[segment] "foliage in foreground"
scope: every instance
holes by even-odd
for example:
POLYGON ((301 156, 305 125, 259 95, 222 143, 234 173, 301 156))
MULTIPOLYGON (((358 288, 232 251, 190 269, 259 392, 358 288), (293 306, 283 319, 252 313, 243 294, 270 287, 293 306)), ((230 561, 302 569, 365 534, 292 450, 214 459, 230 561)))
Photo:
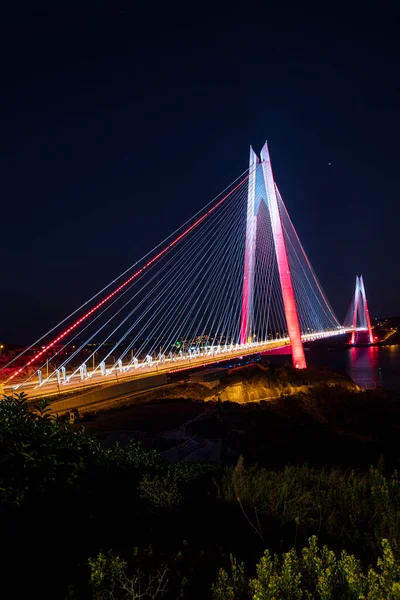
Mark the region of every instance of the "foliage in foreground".
MULTIPOLYGON (((366 573, 359 560, 344 550, 338 555, 326 546, 319 547, 315 535, 309 539, 307 546, 299 553, 294 549, 280 555, 274 555, 267 549, 256 566, 256 576, 252 578, 247 577, 244 564, 232 558, 229 572, 223 569, 219 570, 217 580, 212 586, 212 600, 336 600, 340 599, 353 600, 398 600, 400 596, 400 563, 395 557, 387 540, 382 540, 382 555, 378 558, 376 570, 371 565, 366 573)), ((147 576, 138 568, 134 569, 132 574, 128 575, 127 562, 110 552, 106 555, 100 552, 95 558, 89 558, 91 588, 94 600, 135 600, 141 598, 151 599, 171 597, 168 593, 168 579, 169 571, 167 565, 162 565, 147 576)), ((179 597, 184 598, 184 589, 181 588, 179 597)))
POLYGON ((249 524, 263 541, 267 526, 272 521, 293 532, 292 544, 301 538, 305 540, 311 535, 323 536, 329 542, 356 551, 364 550, 364 555, 376 557, 379 553, 382 538, 388 539, 395 553, 400 553, 400 478, 397 470, 385 477, 382 464, 377 467, 371 467, 369 473, 346 472, 336 469, 317 470, 307 466, 286 466, 283 470, 273 471, 256 466, 245 467, 241 456, 235 467, 225 469, 218 486, 219 497, 226 503, 236 504, 249 524))
POLYGON ((132 441, 123 447, 118 444, 106 449, 94 436, 87 435, 84 429, 75 429, 60 418, 49 416, 49 402, 43 400, 35 405, 29 404, 24 393, 16 397, 5 397, 0 403, 0 495, 0 501, 21 506, 29 504, 42 496, 53 496, 67 492, 79 485, 79 481, 93 473, 125 472, 131 474, 136 487, 142 497, 160 507, 169 507, 179 502, 178 482, 181 486, 213 470, 212 466, 204 465, 178 464, 171 467, 162 462, 157 451, 143 449, 139 443, 132 441))
POLYGON ((52 600, 65 598, 68 584, 72 584, 68 598, 106 600, 134 599, 185 600, 210 597, 212 587, 213 600, 316 599, 355 598, 369 600, 399 598, 400 480, 397 471, 386 475, 383 463, 367 473, 291 466, 278 471, 244 464, 242 457, 234 467, 221 468, 206 464, 177 463, 170 465, 162 461, 157 452, 145 450, 137 443, 106 448, 95 438, 49 415, 47 403, 43 402, 34 408, 22 397, 5 399, 0 403, 0 523, 10 565, 18 560, 23 570, 31 569, 32 579, 46 562, 46 583, 52 600), (140 547, 150 547, 144 561, 127 555, 133 539, 140 547), (238 556, 238 561, 231 559, 231 568, 227 569, 228 555, 238 556), (265 547, 269 547, 255 569, 255 563, 265 547), (37 552, 39 538, 43 549, 37 552))
POLYGON ((302 600, 335 600, 339 599, 354 600, 398 600, 400 596, 400 562, 396 560, 387 539, 382 541, 382 556, 378 560, 377 571, 371 565, 365 574, 359 561, 344 550, 338 556, 326 546, 318 548, 317 539, 313 536, 299 554, 293 549, 281 555, 273 555, 267 549, 256 567, 257 577, 249 580, 246 577, 243 564, 237 565, 233 559, 229 575, 223 568, 219 572, 217 581, 212 588, 212 600, 302 600))
POLYGON ((147 576, 139 569, 137 568, 132 576, 128 576, 126 571, 127 563, 118 556, 115 556, 110 552, 106 555, 100 552, 96 558, 90 558, 88 562, 90 570, 90 583, 92 588, 94 600, 116 600, 119 598, 126 600, 137 600, 144 598, 154 600, 167 591, 167 566, 163 565, 153 573, 147 576))

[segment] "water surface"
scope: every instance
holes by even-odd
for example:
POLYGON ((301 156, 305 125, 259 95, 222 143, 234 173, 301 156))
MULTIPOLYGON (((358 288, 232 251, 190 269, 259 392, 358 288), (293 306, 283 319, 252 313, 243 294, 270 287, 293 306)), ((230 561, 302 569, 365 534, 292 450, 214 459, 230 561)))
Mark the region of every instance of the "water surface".
MULTIPOLYGON (((360 347, 340 347, 330 348, 316 342, 306 349, 306 357, 308 364, 328 368, 346 373, 359 385, 366 388, 373 388, 380 386, 400 393, 400 345, 396 344, 384 346, 360 347)), ((286 362, 291 363, 291 355, 270 357, 273 362, 286 362)))

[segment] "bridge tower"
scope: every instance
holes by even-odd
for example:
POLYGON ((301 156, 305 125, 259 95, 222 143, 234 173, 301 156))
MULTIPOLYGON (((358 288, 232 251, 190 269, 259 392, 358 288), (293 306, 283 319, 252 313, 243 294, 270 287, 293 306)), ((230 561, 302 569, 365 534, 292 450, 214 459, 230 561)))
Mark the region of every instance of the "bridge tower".
POLYGON ((360 290, 363 301, 363 305, 365 314, 366 326, 367 324, 369 339, 370 343, 373 343, 373 337, 371 324, 368 306, 366 295, 365 288, 362 275, 361 274, 359 279, 360 283, 360 290))
POLYGON ((356 284, 354 298, 352 325, 353 329, 351 339, 351 344, 355 343, 357 323, 357 317, 359 317, 359 325, 368 329, 368 338, 370 343, 373 343, 373 336, 369 312, 365 289, 362 274, 360 277, 356 276, 356 284))
POLYGON ((356 330, 357 324, 357 315, 359 303, 360 287, 359 281, 359 277, 357 275, 356 277, 356 283, 354 297, 354 305, 353 310, 352 327, 353 329, 351 339, 351 344, 355 343, 356 330))
POLYGON ((248 183, 248 194, 247 213, 244 270, 242 297, 241 326, 240 331, 240 344, 244 344, 252 341, 252 326, 253 304, 254 280, 255 255, 256 243, 256 229, 257 217, 255 211, 255 198, 256 184, 257 166, 260 160, 250 146, 249 178, 248 183))
MULTIPOLYGON (((286 321, 292 350, 293 367, 301 369, 306 368, 306 361, 301 337, 301 333, 292 279, 289 264, 286 245, 276 193, 268 146, 266 141, 261 151, 261 160, 262 174, 268 209, 269 211, 280 280, 286 321)), ((240 338, 241 343, 247 343, 252 338, 252 321, 255 251, 257 242, 256 237, 257 211, 260 204, 258 196, 258 185, 256 194, 256 176, 259 160, 251 147, 250 154, 250 172, 248 190, 247 221, 243 287, 242 298, 242 312, 240 338)))

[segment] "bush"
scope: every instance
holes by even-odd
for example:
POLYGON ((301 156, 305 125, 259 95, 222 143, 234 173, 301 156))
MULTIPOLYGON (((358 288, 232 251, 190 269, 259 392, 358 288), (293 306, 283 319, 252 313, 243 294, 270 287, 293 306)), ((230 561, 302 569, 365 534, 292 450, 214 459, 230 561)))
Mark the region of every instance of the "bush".
POLYGON ((142 599, 154 600, 166 591, 167 579, 166 580, 167 568, 163 566, 153 573, 147 576, 142 573, 139 569, 136 569, 133 576, 128 576, 126 572, 127 563, 110 552, 106 555, 100 553, 94 558, 90 558, 88 562, 90 569, 90 582, 92 587, 94 600, 115 600, 119 599, 130 600, 138 600, 142 599))
POLYGON ((314 535, 299 556, 294 549, 281 555, 273 555, 269 550, 265 551, 256 567, 257 577, 250 580, 248 587, 242 564, 238 575, 237 567, 232 566, 230 575, 223 568, 219 572, 217 581, 212 588, 212 600, 239 600, 246 598, 253 600, 382 600, 400 600, 400 563, 395 558, 388 540, 382 540, 382 555, 378 560, 378 570, 376 571, 370 566, 367 574, 363 572, 360 561, 343 550, 338 558, 327 546, 319 548, 314 535))
POLYGON ((273 521, 284 530, 290 525, 296 532, 300 527, 303 534, 322 536, 340 546, 347 546, 353 550, 362 548, 365 552, 377 556, 382 538, 388 539, 392 549, 398 555, 400 551, 400 479, 397 470, 387 478, 379 469, 372 467, 368 474, 359 474, 353 471, 343 472, 335 469, 317 470, 307 466, 288 466, 276 472, 256 466, 244 467, 242 456, 235 467, 226 469, 217 485, 217 492, 220 499, 231 504, 236 504, 245 517, 262 538, 273 521))
POLYGON ((141 493, 141 496, 149 501, 156 507, 169 509, 178 505, 181 499, 176 478, 173 473, 169 472, 162 476, 156 475, 152 477, 146 474, 140 483, 138 488, 141 493))

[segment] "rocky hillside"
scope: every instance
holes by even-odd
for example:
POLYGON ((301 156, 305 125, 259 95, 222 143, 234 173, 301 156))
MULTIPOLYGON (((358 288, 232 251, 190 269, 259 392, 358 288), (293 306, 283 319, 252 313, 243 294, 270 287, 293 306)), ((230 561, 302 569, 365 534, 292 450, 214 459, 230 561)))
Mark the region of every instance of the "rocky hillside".
MULTIPOLYGON (((361 389, 346 375, 327 370, 310 368, 303 371, 296 370, 286 365, 280 366, 254 364, 250 366, 228 370, 219 380, 218 385, 195 383, 179 383, 169 386, 167 393, 169 398, 184 398, 206 402, 219 400, 243 404, 251 402, 267 401, 278 398, 282 395, 291 395, 301 393, 306 394, 317 386, 325 385, 331 387, 337 387, 351 391, 357 391, 361 389)), ((155 390, 142 396, 148 400, 154 400, 160 398, 160 390, 155 390)))

